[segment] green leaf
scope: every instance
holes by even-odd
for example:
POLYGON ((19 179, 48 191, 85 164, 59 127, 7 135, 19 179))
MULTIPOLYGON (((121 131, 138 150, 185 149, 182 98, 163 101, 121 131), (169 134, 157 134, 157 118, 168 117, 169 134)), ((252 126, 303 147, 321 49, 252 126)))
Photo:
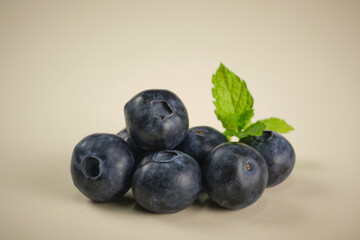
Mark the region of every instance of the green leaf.
POLYGON ((225 130, 223 134, 228 137, 235 136, 236 136, 236 132, 231 130, 225 130))
POLYGON ((253 98, 247 88, 246 82, 232 72, 221 63, 215 74, 212 77, 213 88, 212 89, 212 93, 214 100, 213 102, 215 106, 215 113, 217 117, 222 123, 223 127, 226 129, 224 133, 229 140, 234 136, 238 137, 239 139, 251 136, 261 136, 264 130, 272 130, 281 133, 286 133, 294 129, 283 120, 276 118, 272 118, 261 120, 251 124, 250 125, 251 119, 254 115, 253 104, 253 98))
POLYGON ((234 136, 236 136, 236 132, 231 130, 225 130, 223 134, 225 135, 229 142, 230 140, 231 142, 231 137, 234 136))
POLYGON ((254 115, 254 110, 252 109, 246 111, 241 114, 240 115, 238 121, 238 131, 241 131, 243 129, 250 123, 251 119, 254 115))
POLYGON ((287 133, 293 130, 294 130, 294 128, 288 124, 285 122, 287 121, 277 118, 272 117, 267 119, 261 120, 260 121, 265 124, 266 127, 265 128, 266 130, 270 130, 281 133, 287 133))
POLYGON ((212 82, 214 86, 212 89, 212 93, 214 100, 214 104, 216 108, 215 113, 217 117, 222 123, 224 128, 228 130, 237 131, 241 130, 243 127, 249 123, 253 113, 252 106, 253 108, 253 98, 247 88, 245 81, 241 79, 236 75, 228 69, 221 63, 215 74, 212 77, 212 82))
POLYGON ((240 132, 239 132, 235 135, 240 139, 250 136, 261 136, 263 131, 264 131, 266 126, 265 125, 263 122, 259 121, 258 121, 254 123, 249 125, 244 131, 240 132))

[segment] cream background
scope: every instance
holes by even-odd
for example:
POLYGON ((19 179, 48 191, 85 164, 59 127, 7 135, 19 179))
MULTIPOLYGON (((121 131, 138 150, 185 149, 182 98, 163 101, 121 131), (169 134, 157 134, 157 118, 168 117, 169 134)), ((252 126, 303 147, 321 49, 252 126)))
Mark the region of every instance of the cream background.
POLYGON ((1 163, 0 186, 0 239, 226 239, 360 239, 360 190, 359 186, 360 86, 360 1, 35 1, 8 1, 0 0, 0 139, 1 163), (173 90, 187 106, 191 126, 208 125, 223 130, 215 116, 211 93, 211 76, 221 62, 247 81, 255 100, 255 120, 272 116, 285 118, 296 130, 286 136, 294 146, 297 156, 295 170, 287 181, 276 187, 267 189, 259 201, 246 209, 235 211, 222 210, 207 201, 203 195, 196 204, 177 214, 159 215, 146 212, 136 205, 130 192, 118 203, 93 204, 80 194, 72 183, 69 168, 72 149, 80 139, 94 132, 117 132, 124 127, 123 106, 127 100, 140 91, 151 88, 161 88, 173 90))

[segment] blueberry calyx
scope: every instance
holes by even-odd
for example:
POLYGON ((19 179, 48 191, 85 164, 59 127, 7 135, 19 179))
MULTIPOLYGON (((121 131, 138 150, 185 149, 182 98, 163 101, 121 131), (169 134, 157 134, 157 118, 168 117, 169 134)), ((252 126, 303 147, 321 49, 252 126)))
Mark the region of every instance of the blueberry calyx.
POLYGON ((273 137, 273 132, 271 131, 263 131, 262 135, 254 138, 256 139, 256 140, 260 142, 265 142, 270 141, 273 137))
POLYGON ((153 161, 156 162, 170 162, 176 159, 179 155, 177 152, 173 151, 161 151, 163 152, 159 152, 156 157, 153 158, 153 161))
POLYGON ((173 111, 172 109, 166 101, 151 101, 150 104, 151 104, 154 116, 159 118, 162 120, 163 120, 172 116, 173 115, 173 111))
POLYGON ((255 169, 254 164, 249 161, 247 161, 244 165, 244 171, 245 173, 249 173, 249 174, 253 172, 254 172, 255 169))
POLYGON ((194 131, 196 135, 201 136, 205 136, 206 134, 205 130, 197 130, 195 131, 194 131))
POLYGON ((101 172, 101 162, 100 160, 96 158, 91 156, 88 156, 84 158, 82 162, 82 170, 84 174, 87 178, 91 180, 95 180, 100 176, 101 172))

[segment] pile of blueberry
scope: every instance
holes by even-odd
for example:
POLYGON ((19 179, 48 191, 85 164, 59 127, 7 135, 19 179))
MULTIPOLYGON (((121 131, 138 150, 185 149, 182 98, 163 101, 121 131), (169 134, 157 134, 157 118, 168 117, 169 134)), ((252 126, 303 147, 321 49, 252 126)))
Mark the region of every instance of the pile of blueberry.
POLYGON ((290 143, 278 133, 271 131, 264 131, 260 137, 250 137, 242 139, 242 143, 229 142, 223 134, 211 127, 203 126, 189 128, 188 114, 182 101, 173 93, 167 90, 146 90, 138 94, 126 103, 124 108, 126 128, 117 134, 93 134, 84 138, 75 146, 71 161, 71 173, 74 184, 85 196, 96 202, 104 202, 115 201, 124 195, 130 188, 137 203, 147 210, 158 213, 168 213, 180 211, 192 204, 198 197, 204 186, 211 200, 223 207, 230 209, 239 209, 251 205, 261 196, 266 187, 277 185, 286 179, 292 171, 295 161, 295 153, 290 143))

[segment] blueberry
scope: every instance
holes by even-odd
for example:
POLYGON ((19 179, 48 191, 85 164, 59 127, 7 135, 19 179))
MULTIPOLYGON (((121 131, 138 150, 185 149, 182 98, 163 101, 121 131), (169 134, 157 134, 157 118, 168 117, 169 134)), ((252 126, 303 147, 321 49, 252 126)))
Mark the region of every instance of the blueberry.
POLYGON ((266 162, 268 167, 269 177, 267 187, 274 186, 282 182, 289 176, 293 169, 295 164, 295 152, 290 142, 281 135, 273 131, 263 131, 262 135, 258 137, 249 137, 243 139, 240 141, 252 147, 262 154, 266 162))
POLYGON ((141 92, 135 96, 125 104, 124 110, 126 125, 126 127, 131 137, 136 143, 140 147, 145 150, 162 150, 175 148, 186 136, 189 124, 188 115, 185 107, 181 100, 173 93, 167 90, 148 90, 141 92))
POLYGON ((135 161, 135 165, 138 165, 139 163, 149 152, 144 150, 136 145, 136 144, 133 140, 128 133, 126 128, 124 129, 118 133, 116 134, 120 137, 126 142, 132 153, 135 161))
POLYGON ((158 213, 170 213, 179 211, 184 209, 195 201, 200 193, 202 187, 201 170, 198 164, 191 156, 176 150, 165 150, 147 155, 140 163, 134 174, 132 182, 132 192, 137 203, 147 210, 158 213))
POLYGON ((254 149, 242 143, 223 143, 213 149, 204 160, 203 169, 204 184, 211 200, 224 208, 233 209, 238 209, 246 207, 254 203, 262 194, 266 186, 268 177, 267 167, 264 158, 254 149))
POLYGON ((112 134, 92 134, 82 139, 74 148, 71 161, 71 173, 74 185, 78 188, 79 191, 92 200, 98 202, 106 202, 115 200, 125 194, 129 189, 131 185, 131 179, 134 169, 134 161, 132 153, 124 141, 119 136, 112 134))
POLYGON ((196 160, 197 160, 201 167, 204 158, 213 148, 220 144, 229 141, 222 133, 211 127, 205 126, 199 126, 195 127, 189 129, 187 135, 183 141, 176 148, 176 149, 185 153, 191 156, 196 160))

